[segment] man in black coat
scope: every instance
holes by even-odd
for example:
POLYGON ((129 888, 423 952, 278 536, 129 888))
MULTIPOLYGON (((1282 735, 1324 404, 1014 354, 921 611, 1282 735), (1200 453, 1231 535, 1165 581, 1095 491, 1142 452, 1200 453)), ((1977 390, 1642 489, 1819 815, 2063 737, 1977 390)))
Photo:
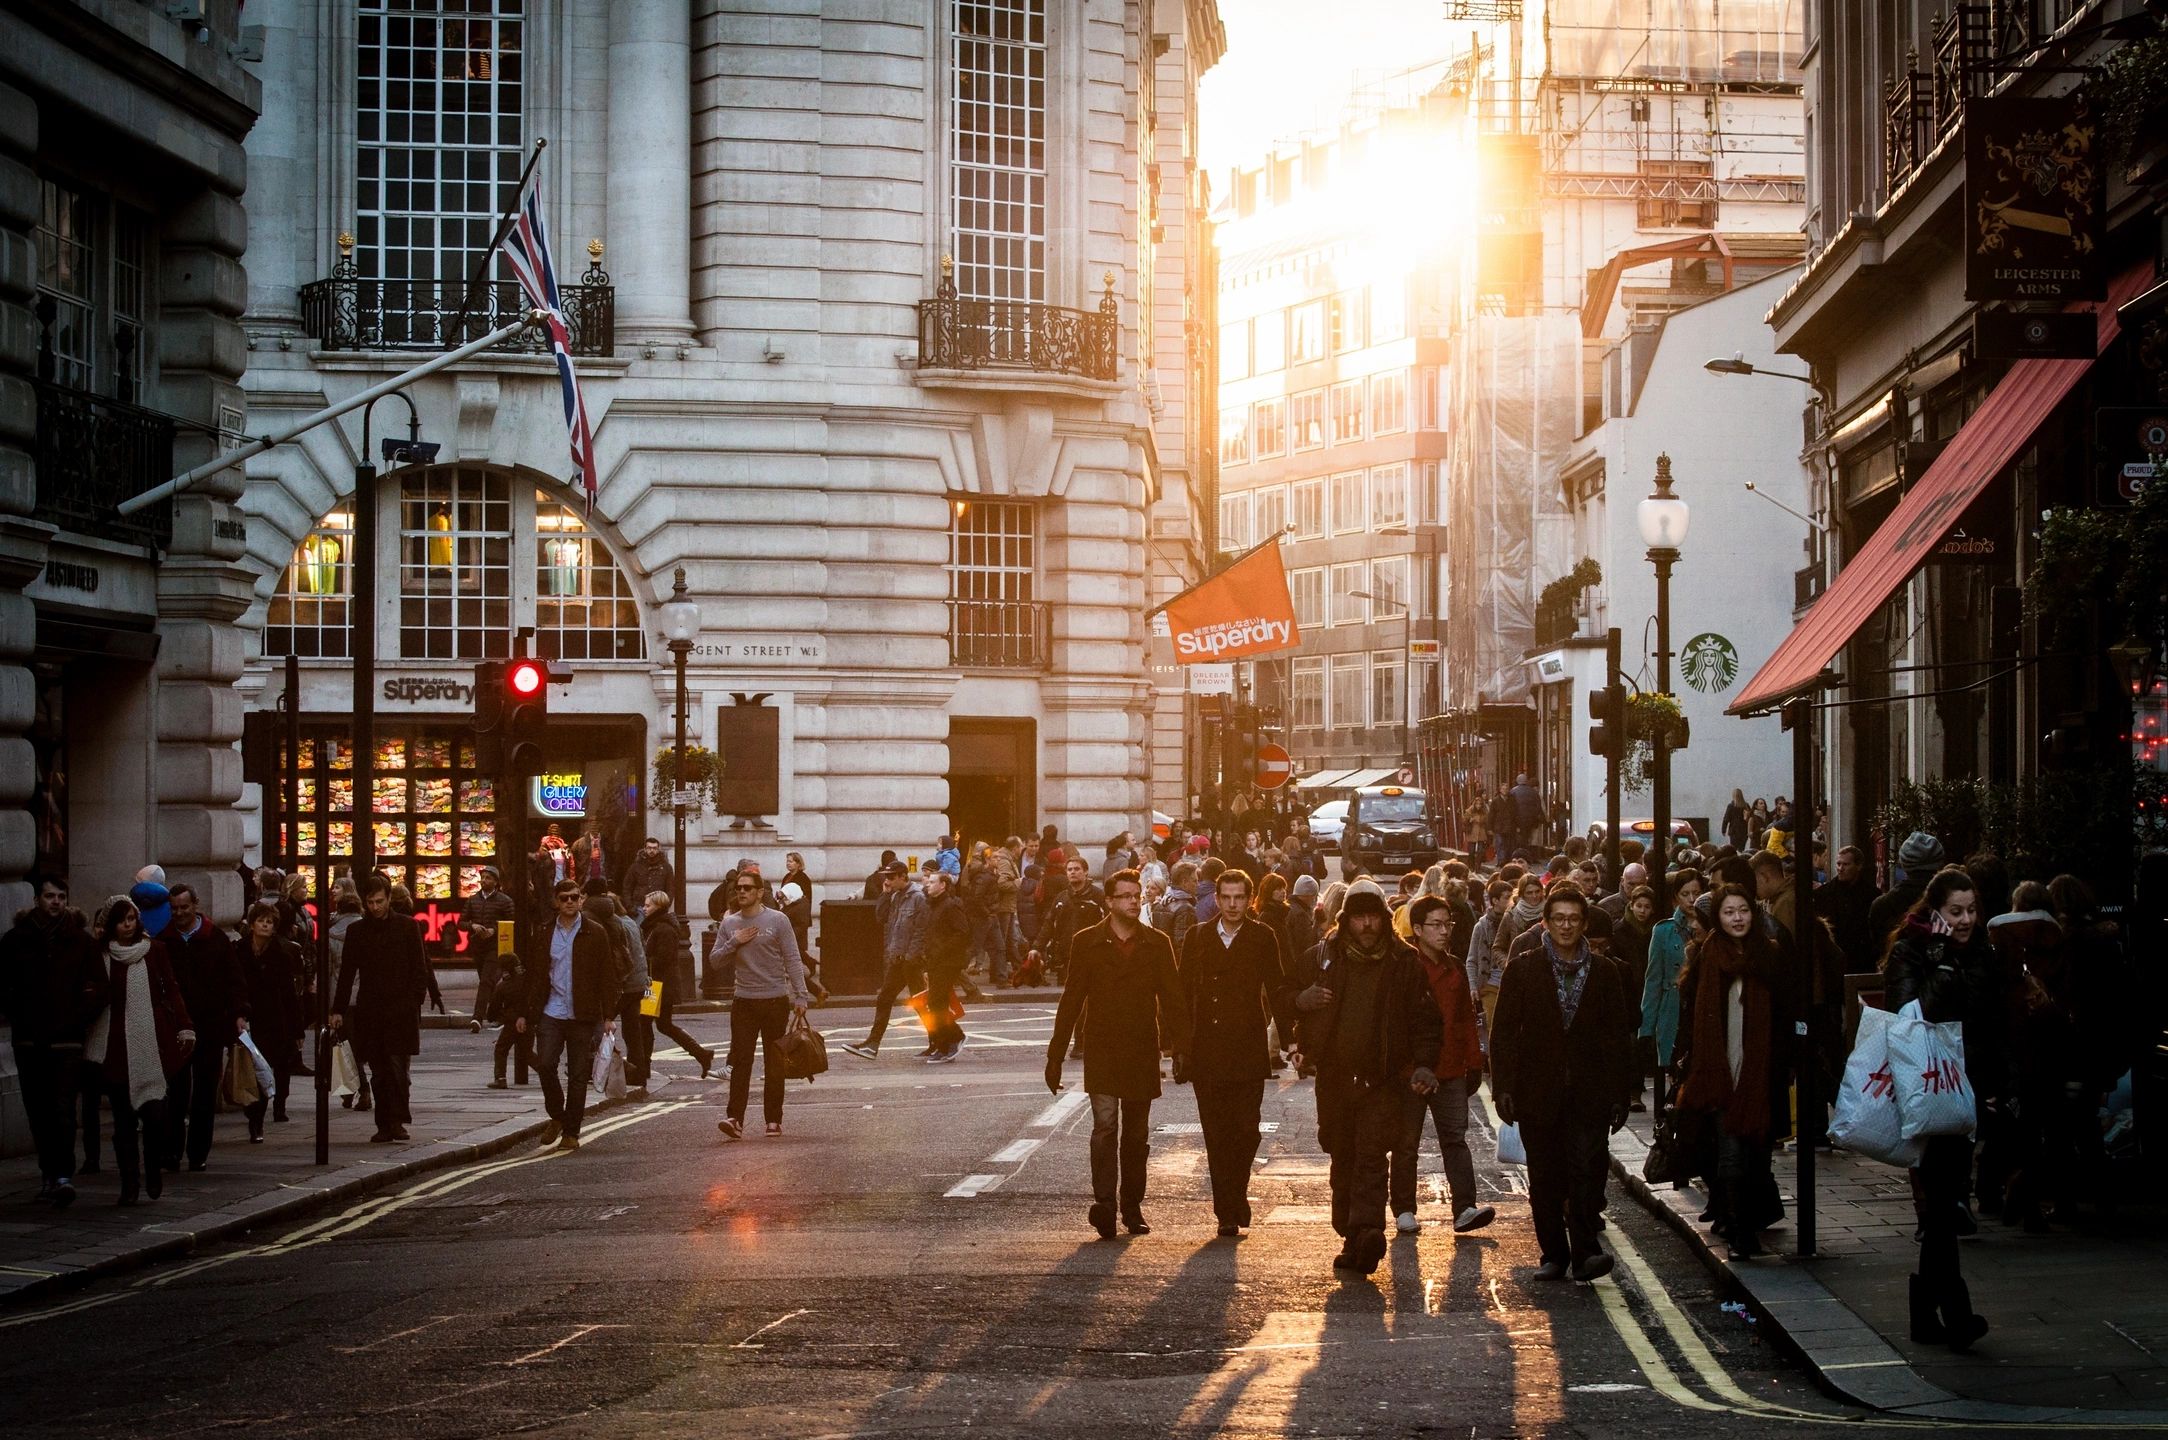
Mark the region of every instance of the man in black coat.
POLYGON ((1091 883, 1089 862, 1073 854, 1065 860, 1066 887, 1048 901, 1043 910, 1037 938, 1026 960, 1034 966, 1042 964, 1055 975, 1065 977, 1074 936, 1100 923, 1108 912, 1105 895, 1091 883))
POLYGON ((238 952, 229 935, 200 914, 198 897, 191 887, 181 883, 170 890, 171 919, 160 935, 187 1011, 200 1039, 185 1063, 169 1077, 162 1163, 170 1170, 179 1170, 184 1150, 190 1171, 206 1170, 220 1083, 228 1052, 248 1023, 249 995, 238 952))
POLYGON ((1569 882, 1559 882, 1545 896, 1542 940, 1536 949, 1515 954, 1506 967, 1493 1019, 1491 1050, 1494 1102, 1501 1121, 1518 1124, 1527 1153, 1531 1211, 1542 1259, 1536 1278, 1592 1280, 1610 1271, 1613 1261, 1595 1238, 1608 1164, 1606 1134, 1624 1125, 1633 1076, 1628 1005, 1616 968, 1592 954, 1585 933, 1588 899, 1569 882))
POLYGON ((1185 1069, 1190 1022, 1186 996, 1168 939, 1140 921, 1142 885, 1137 871, 1123 870, 1108 878, 1106 919, 1072 936, 1066 979, 1047 1053, 1044 1075, 1050 1092, 1061 1091, 1064 1059, 1080 1020, 1088 1034, 1084 1082, 1094 1113, 1090 1155, 1094 1199, 1087 1216, 1103 1239, 1114 1238, 1117 1201, 1124 1226, 1134 1235, 1150 1233, 1140 1209, 1146 1186, 1151 1102, 1160 1095, 1160 1046, 1162 1026, 1175 1051, 1178 1074, 1185 1069))
POLYGON ((965 1035, 952 1012, 968 961, 972 924, 955 879, 940 869, 929 869, 923 874, 922 885, 927 905, 924 959, 927 978, 927 1017, 931 1054, 926 1057, 929 1063, 949 1063, 958 1058, 965 1035))
MULTIPOLYGON (((493 866, 482 867, 476 893, 466 899, 460 918, 461 927, 467 932, 469 956, 474 959, 478 973, 476 999, 469 1029, 476 1033, 493 1018, 493 1001, 504 974, 517 968, 517 954, 499 955, 498 924, 507 921, 515 922, 515 937, 518 908, 511 896, 500 887, 500 872, 493 866)), ((508 1023, 506 1016, 494 1016, 501 1023, 508 1023)), ((503 1063, 500 1057, 497 1063, 500 1077, 503 1063)))
POLYGON ((659 891, 675 895, 675 872, 671 861, 665 856, 661 840, 653 835, 647 837, 625 872, 618 893, 636 911, 643 905, 648 894, 659 891))
POLYGON ((0 1009, 8 1020, 24 1107, 38 1153, 42 1180, 40 1198, 63 1207, 73 1202, 75 1112, 82 1050, 89 1025, 108 1006, 109 988, 105 966, 80 914, 69 907, 67 881, 55 875, 39 881, 36 904, 18 915, 12 928, 0 940, 0 1009))
POLYGON ((1246 1191, 1259 1143, 1262 1094, 1272 1058, 1266 1023, 1278 1022, 1281 1035, 1293 1034, 1292 990, 1286 979, 1280 941, 1271 926, 1248 918, 1250 878, 1239 870, 1226 870, 1218 877, 1216 922, 1188 927, 1177 964, 1192 1012, 1187 1077, 1195 1085, 1220 1237, 1235 1238, 1253 1221, 1246 1191))
POLYGON ((329 1025, 353 1043, 356 1059, 368 1067, 375 1083, 376 1130, 371 1137, 373 1144, 409 1139, 411 1060, 419 1052, 420 1012, 433 980, 416 921, 392 911, 388 878, 375 872, 361 886, 364 914, 347 929, 329 1025), (351 1001, 352 1025, 346 1023, 351 1001))
POLYGON ((1430 1094, 1437 1082, 1431 1068, 1443 1041, 1443 1021, 1415 952, 1392 934, 1384 895, 1373 882, 1359 882, 1348 895, 1332 937, 1319 950, 1315 979, 1293 1000, 1299 1013, 1300 1058, 1315 1066, 1320 1145, 1329 1156, 1334 1229, 1344 1240, 1333 1268, 1372 1274, 1387 1249, 1388 1158, 1401 1126, 1405 1093, 1430 1094))

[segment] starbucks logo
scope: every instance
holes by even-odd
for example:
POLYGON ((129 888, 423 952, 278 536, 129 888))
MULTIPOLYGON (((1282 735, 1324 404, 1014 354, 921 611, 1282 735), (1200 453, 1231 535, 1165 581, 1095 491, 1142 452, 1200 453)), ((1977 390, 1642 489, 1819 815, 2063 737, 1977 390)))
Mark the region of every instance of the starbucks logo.
POLYGON ((1705 693, 1716 693, 1728 689, 1736 679, 1738 671, 1738 653, 1729 639, 1712 632, 1705 632, 1687 640, 1681 650, 1682 671, 1688 684, 1705 693))

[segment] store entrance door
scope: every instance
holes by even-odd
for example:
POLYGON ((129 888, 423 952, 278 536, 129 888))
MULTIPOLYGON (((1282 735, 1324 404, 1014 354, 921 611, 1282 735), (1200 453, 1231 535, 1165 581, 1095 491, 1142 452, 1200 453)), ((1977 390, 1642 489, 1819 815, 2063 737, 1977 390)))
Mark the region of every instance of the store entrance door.
POLYGON ((997 845, 1011 835, 1027 835, 1033 832, 1036 809, 1035 725, 1030 720, 952 717, 949 744, 949 805, 946 813, 950 830, 964 841, 986 840, 997 845))

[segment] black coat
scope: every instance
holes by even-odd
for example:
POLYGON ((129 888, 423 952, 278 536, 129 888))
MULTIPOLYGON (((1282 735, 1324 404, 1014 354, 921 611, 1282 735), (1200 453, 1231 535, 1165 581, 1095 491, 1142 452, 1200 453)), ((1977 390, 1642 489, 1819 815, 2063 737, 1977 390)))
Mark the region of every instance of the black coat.
POLYGON ((433 984, 419 926, 410 918, 394 913, 381 920, 364 915, 347 929, 332 1011, 343 1016, 343 1037, 352 1041, 357 1058, 365 1062, 387 1056, 419 1054, 420 1012, 433 984))
POLYGON ((1286 977, 1279 936, 1271 925, 1253 920, 1240 926, 1232 946, 1223 943, 1217 924, 1190 926, 1178 960, 1178 972, 1190 1006, 1190 1037, 1186 1048, 1190 1076, 1203 1082, 1256 1081, 1270 1073, 1267 1021, 1277 1021, 1282 1036, 1293 1036, 1292 986, 1286 977))
POLYGON ((43 925, 34 912, 25 912, 0 941, 0 1010, 9 1020, 13 1042, 18 1046, 81 1045, 90 1025, 110 1002, 106 976, 98 945, 75 912, 66 912, 55 925, 43 925))
POLYGON ((1157 931, 1139 924, 1126 957, 1106 922, 1087 927, 1073 936, 1064 986, 1048 1051, 1048 1068, 1059 1067, 1081 1017, 1086 1045, 1084 1086, 1088 1093, 1132 1100, 1155 1100, 1160 1094, 1160 1039, 1163 1029, 1177 1053, 1184 1053, 1191 1026, 1186 994, 1169 941, 1157 931))
POLYGON ((258 1047, 269 1057, 278 1049, 289 1048, 301 1038, 305 1025, 301 998, 306 982, 306 971, 299 947, 290 940, 275 938, 262 954, 255 952, 250 936, 235 942, 252 1002, 250 1025, 258 1047))
POLYGON ((1935 1023, 1958 1021, 1962 1028, 1966 1072, 1979 1099, 2001 1099, 2015 1092, 2011 1066, 2017 1014, 2014 979, 1981 926, 1964 947, 1918 926, 1908 925, 1894 943, 1883 971, 1886 980, 1885 1007, 1894 1013, 1915 998, 1920 1002, 1922 1018, 1935 1023))
POLYGON ((939 900, 929 900, 924 957, 926 971, 952 977, 962 972, 968 963, 972 921, 965 903, 952 883, 939 900))
MULTIPOLYGON (((1383 934, 1386 949, 1378 1014, 1378 1030, 1360 1063, 1335 1077, 1366 1089, 1404 1085, 1416 1067, 1433 1064, 1443 1044, 1444 1024, 1417 953, 1386 929, 1383 934)), ((1346 985, 1334 983, 1334 972, 1357 962, 1346 955, 1351 934, 1338 929, 1314 951, 1301 979, 1303 986, 1321 982, 1333 991, 1333 999, 1320 1009, 1300 1015, 1296 1021, 1303 1055, 1322 1070, 1341 1069, 1327 1059, 1346 985)))
POLYGON ((657 911, 646 915, 640 922, 649 976, 663 983, 665 1001, 673 1006, 694 999, 694 959, 690 939, 680 919, 672 912, 657 911))
MULTIPOLYGON (((573 942, 571 1000, 575 1022, 598 1023, 615 1015, 621 995, 611 941, 600 922, 583 915, 573 942)), ((527 976, 523 1015, 532 1029, 542 1019, 551 994, 551 942, 556 923, 554 919, 543 927, 524 966, 527 976)))
POLYGON ((169 923, 159 937, 202 1044, 231 1045, 236 1037, 235 1021, 250 1015, 250 994, 234 941, 222 930, 201 917, 193 935, 183 939, 176 924, 169 923))
POLYGON ((1492 1092, 1510 1105, 1516 1120, 1538 1125, 1608 1123, 1613 1109, 1625 1106, 1634 1077, 1629 1037, 1634 1032, 1616 968, 1593 956, 1571 1029, 1564 1027, 1555 978, 1547 952, 1540 948, 1514 956, 1506 967, 1494 1013, 1491 1035, 1492 1092))

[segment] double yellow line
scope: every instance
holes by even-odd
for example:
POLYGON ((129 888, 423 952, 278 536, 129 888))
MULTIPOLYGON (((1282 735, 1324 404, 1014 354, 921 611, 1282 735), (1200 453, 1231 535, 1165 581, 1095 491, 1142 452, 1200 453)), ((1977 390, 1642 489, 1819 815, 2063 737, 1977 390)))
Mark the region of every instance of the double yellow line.
MULTIPOLYGON (((99 1307, 239 1260, 282 1256, 347 1236, 414 1204, 448 1195, 478 1182, 529 1165, 565 1158, 566 1153, 551 1147, 479 1162, 430 1176, 396 1192, 363 1200, 339 1213, 302 1226, 272 1241, 195 1259, 136 1280, 123 1289, 84 1297, 20 1315, 0 1317, 0 1329, 13 1328, 99 1307)), ((662 1102, 605 1118, 585 1128, 583 1144, 701 1103, 687 1100, 662 1102)))

